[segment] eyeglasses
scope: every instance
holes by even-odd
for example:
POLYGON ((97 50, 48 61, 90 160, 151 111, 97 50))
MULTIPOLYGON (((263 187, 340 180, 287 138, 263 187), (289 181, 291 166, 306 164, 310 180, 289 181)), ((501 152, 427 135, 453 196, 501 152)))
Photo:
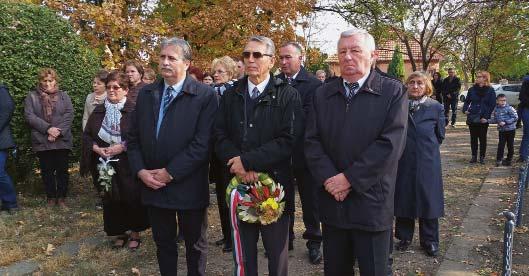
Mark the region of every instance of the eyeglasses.
POLYGON ((227 71, 217 70, 212 73, 216 74, 214 73, 221 75, 221 74, 225 74, 226 72, 227 71))
POLYGON ((263 56, 267 56, 272 57, 272 55, 268 54, 264 54, 260 52, 251 52, 245 51, 242 53, 242 57, 245 59, 247 59, 251 57, 249 56, 253 56, 254 59, 259 59, 263 57, 263 56))
POLYGON ((118 90, 122 88, 119 86, 106 86, 106 89, 110 91, 113 90, 118 90))

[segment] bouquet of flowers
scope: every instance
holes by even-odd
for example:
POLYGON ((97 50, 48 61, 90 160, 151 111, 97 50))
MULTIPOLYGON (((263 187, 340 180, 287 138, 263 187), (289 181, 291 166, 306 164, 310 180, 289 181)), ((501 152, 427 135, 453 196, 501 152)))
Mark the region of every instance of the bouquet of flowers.
POLYGON ((116 171, 115 170, 109 163, 119 161, 119 159, 113 159, 107 158, 103 159, 102 157, 99 157, 99 160, 101 163, 97 165, 99 177, 98 176, 98 181, 101 186, 102 186, 104 191, 106 192, 110 192, 111 191, 112 183, 112 178, 114 174, 115 176, 116 171))
POLYGON ((234 190, 239 193, 238 200, 236 201, 237 207, 236 213, 239 219, 249 223, 259 223, 263 225, 267 225, 275 222, 279 219, 283 212, 285 207, 284 197, 285 195, 282 185, 276 183, 266 173, 258 173, 258 181, 249 185, 242 184, 238 177, 234 177, 230 182, 227 188, 227 202, 232 202, 230 198, 234 190))

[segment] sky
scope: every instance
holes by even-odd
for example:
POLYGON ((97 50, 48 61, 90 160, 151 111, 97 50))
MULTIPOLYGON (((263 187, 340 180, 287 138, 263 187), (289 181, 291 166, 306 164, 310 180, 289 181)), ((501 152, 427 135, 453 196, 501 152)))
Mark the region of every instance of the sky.
MULTIPOLYGON (((322 52, 329 54, 336 54, 336 48, 339 36, 341 32, 353 27, 348 23, 341 17, 335 13, 329 12, 317 12, 314 19, 313 30, 314 34, 312 38, 311 46, 315 47, 319 47, 322 52)), ((320 1, 320 3, 326 1, 320 1)))

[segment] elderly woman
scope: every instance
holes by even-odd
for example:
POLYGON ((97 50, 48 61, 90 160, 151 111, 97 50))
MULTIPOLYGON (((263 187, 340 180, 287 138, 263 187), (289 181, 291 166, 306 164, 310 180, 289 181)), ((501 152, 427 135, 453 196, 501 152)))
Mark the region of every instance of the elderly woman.
POLYGON ((47 196, 47 203, 49 207, 53 206, 57 204, 61 207, 66 208, 65 199, 67 194, 69 178, 68 167, 68 158, 72 145, 72 139, 71 128, 74 115, 73 108, 70 97, 64 92, 59 90, 58 83, 59 79, 55 70, 50 68, 42 68, 38 74, 38 84, 36 89, 30 92, 25 99, 24 112, 25 118, 29 125, 31 130, 31 135, 32 149, 36 154, 39 160, 42 178, 44 183, 47 196))
POLYGON ((469 127, 471 142, 471 148, 472 156, 469 163, 477 163, 478 143, 479 140, 479 162, 484 165, 485 159, 487 143, 488 120, 490 118, 496 104, 496 97, 494 89, 490 86, 490 74, 484 70, 477 73, 475 85, 469 89, 462 111, 467 114, 467 118, 466 122, 469 127))
POLYGON ((127 98, 130 103, 136 104, 136 99, 141 88, 147 84, 142 81, 144 74, 144 70, 143 65, 139 62, 135 60, 130 60, 125 63, 123 67, 123 71, 128 78, 129 82, 129 89, 127 98))
POLYGON ((105 101, 106 95, 105 82, 108 75, 108 71, 104 70, 100 70, 95 76, 93 80, 92 85, 93 92, 87 95, 85 103, 82 121, 82 125, 83 131, 85 127, 89 117, 97 105, 101 104, 105 101))
MULTIPOLYGON (((227 167, 213 154, 211 158, 210 167, 210 178, 215 182, 216 188, 217 199, 223 237, 220 240, 216 241, 216 245, 223 245, 223 251, 228 252, 232 250, 231 231, 229 217, 229 212, 225 198, 225 192, 229 181, 227 167)), ((223 56, 223 57, 212 60, 211 70, 213 74, 214 88, 219 98, 222 97, 225 91, 233 86, 234 80, 238 75, 237 63, 233 59, 228 56, 223 56)))
POLYGON ((135 178, 131 173, 126 152, 126 145, 125 134, 129 129, 132 115, 135 105, 127 99, 126 95, 129 91, 129 82, 125 74, 115 71, 109 74, 106 82, 107 98, 103 104, 97 106, 89 119, 83 134, 83 162, 86 166, 81 167, 81 173, 86 174, 90 171, 96 180, 101 172, 98 167, 102 160, 117 160, 109 163, 116 172, 112 177, 110 187, 105 192, 103 204, 104 231, 110 236, 117 236, 114 242, 114 248, 121 248, 128 242, 128 249, 135 250, 141 245, 140 233, 149 227, 146 209, 140 204, 140 187, 135 178), (125 235, 127 231, 131 231, 129 236, 125 235))
POLYGON ((440 103, 430 97, 433 91, 429 78, 423 72, 414 72, 408 78, 406 82, 409 100, 409 111, 407 136, 405 149, 399 163, 395 191, 395 210, 396 224, 395 237, 400 240, 395 249, 405 251, 411 243, 414 231, 415 219, 419 218, 419 237, 421 246, 429 256, 437 256, 439 248, 439 229, 438 218, 444 215, 444 203, 441 164, 440 146, 445 136, 445 125, 444 108, 440 103))

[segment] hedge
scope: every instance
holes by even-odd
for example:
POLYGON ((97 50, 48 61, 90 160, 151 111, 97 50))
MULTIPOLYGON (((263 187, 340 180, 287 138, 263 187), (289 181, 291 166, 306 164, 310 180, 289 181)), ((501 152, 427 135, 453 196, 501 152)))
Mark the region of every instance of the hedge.
POLYGON ((91 84, 94 75, 100 67, 100 57, 75 32, 69 23, 48 8, 32 4, 0 2, 0 83, 7 86, 16 103, 14 117, 11 123, 18 149, 17 157, 9 168, 12 175, 19 182, 32 175, 36 166, 35 156, 31 153, 30 132, 23 116, 23 102, 28 92, 36 87, 37 81, 37 73, 40 68, 48 67, 55 68, 60 78, 59 87, 70 95, 75 111, 75 116, 72 129, 74 137, 78 137, 74 141, 73 161, 78 160, 79 156, 82 114, 86 95, 92 91, 91 84))

